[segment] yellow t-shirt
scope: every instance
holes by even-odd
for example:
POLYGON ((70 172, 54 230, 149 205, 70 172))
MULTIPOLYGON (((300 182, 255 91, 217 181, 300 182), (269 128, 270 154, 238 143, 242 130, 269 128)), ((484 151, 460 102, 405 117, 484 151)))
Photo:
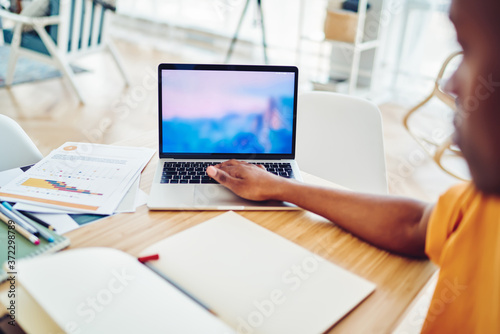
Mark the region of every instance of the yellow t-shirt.
POLYGON ((441 268, 437 284, 423 328, 421 333, 500 333, 500 197, 482 194, 470 182, 453 187, 441 196, 430 218, 427 230, 426 243, 426 255, 441 268))

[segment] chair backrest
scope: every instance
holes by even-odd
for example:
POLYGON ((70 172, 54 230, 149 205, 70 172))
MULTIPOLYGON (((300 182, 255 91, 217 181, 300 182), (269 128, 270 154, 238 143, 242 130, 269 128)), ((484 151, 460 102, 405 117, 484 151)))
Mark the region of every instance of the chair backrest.
POLYGON ((350 96, 327 92, 308 92, 299 95, 298 105, 296 159, 301 170, 356 191, 382 194, 387 193, 387 180, 381 116, 378 106, 368 101, 350 96))
POLYGON ((99 48, 103 45, 107 21, 106 8, 100 2, 92 0, 50 0, 54 10, 56 10, 56 3, 60 3, 57 9, 58 13, 54 12, 53 15, 60 15, 61 21, 57 34, 58 45, 62 46, 67 45, 67 52, 71 54, 74 53, 80 53, 83 51, 90 51, 99 48))
POLYGON ((0 171, 8 170, 13 168, 25 166, 33 164, 41 160, 43 156, 29 137, 20 126, 20 125, 10 118, 4 115, 0 114, 0 171))
MULTIPOLYGON (((46 2, 34 1, 20 14, 27 13, 30 17, 29 13, 36 11, 37 6, 48 6, 46 11, 48 16, 60 16, 60 24, 48 25, 45 29, 54 42, 62 52, 72 54, 77 54, 102 48, 104 45, 104 38, 109 15, 105 15, 109 10, 110 6, 99 0, 47 0, 46 2)), ((11 44, 12 30, 5 39, 6 43, 11 44)), ((47 54, 49 54, 44 45, 41 50, 35 49, 33 50, 47 54)), ((34 48, 24 45, 23 46, 29 49, 34 48)), ((34 31, 30 34, 38 36, 34 31)))

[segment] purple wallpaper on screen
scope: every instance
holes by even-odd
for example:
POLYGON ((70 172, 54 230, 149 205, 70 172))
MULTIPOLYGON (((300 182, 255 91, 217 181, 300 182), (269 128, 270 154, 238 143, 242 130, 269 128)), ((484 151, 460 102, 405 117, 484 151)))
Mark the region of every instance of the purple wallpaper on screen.
POLYGON ((162 113, 163 151, 170 153, 274 153, 285 154, 292 152, 292 138, 295 73, 273 72, 173 70, 162 70, 162 113))

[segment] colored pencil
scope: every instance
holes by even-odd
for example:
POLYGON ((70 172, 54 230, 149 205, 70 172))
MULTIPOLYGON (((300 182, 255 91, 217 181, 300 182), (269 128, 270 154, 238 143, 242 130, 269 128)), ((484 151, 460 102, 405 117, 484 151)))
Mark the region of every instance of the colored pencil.
MULTIPOLYGON (((15 222, 23 221, 22 222, 35 229, 35 232, 32 234, 37 234, 41 236, 45 239, 50 242, 54 242, 54 238, 52 236, 42 229, 38 228, 37 226, 30 223, 25 219, 29 219, 23 215, 18 211, 11 206, 8 202, 3 202, 2 205, 9 210, 16 216, 20 219, 15 222)), ((27 230, 31 230, 30 229, 24 226, 27 230)))
POLYGON ((14 214, 10 209, 7 208, 9 207, 3 204, 7 202, 5 202, 0 205, 0 212, 1 212, 11 220, 15 221, 17 225, 21 226, 28 231, 33 234, 37 234, 38 230, 28 222, 14 214))
POLYGON ((28 218, 49 229, 53 231, 56 231, 56 229, 51 225, 47 223, 41 219, 35 216, 29 212, 25 211, 18 211, 22 214, 28 218))
MULTIPOLYGON (((23 236, 35 245, 39 245, 40 243, 39 239, 35 236, 19 225, 16 224, 14 231, 15 229, 15 231, 23 236)), ((0 212, 0 220, 2 221, 9 226, 8 222, 11 220, 6 216, 4 214, 0 212)))

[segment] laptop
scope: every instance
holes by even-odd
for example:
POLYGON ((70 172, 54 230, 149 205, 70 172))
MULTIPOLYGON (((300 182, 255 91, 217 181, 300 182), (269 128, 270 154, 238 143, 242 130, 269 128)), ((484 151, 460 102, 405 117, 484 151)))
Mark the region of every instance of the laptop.
POLYGON ((292 210, 298 208, 290 203, 275 201, 251 201, 241 198, 206 175, 206 167, 231 159, 236 159, 264 165, 267 171, 285 177, 301 180, 300 172, 295 160, 298 69, 293 66, 220 65, 197 64, 160 64, 158 68, 159 84, 159 159, 147 206, 152 210, 292 210))

